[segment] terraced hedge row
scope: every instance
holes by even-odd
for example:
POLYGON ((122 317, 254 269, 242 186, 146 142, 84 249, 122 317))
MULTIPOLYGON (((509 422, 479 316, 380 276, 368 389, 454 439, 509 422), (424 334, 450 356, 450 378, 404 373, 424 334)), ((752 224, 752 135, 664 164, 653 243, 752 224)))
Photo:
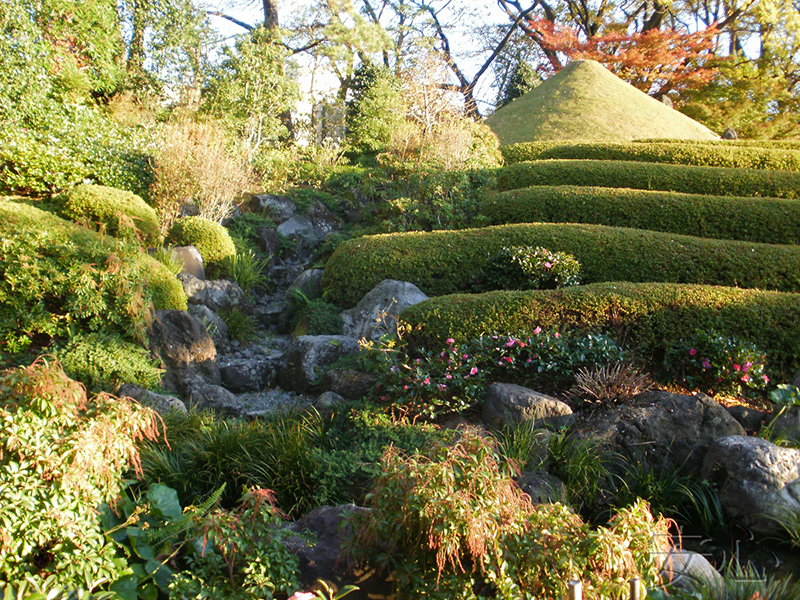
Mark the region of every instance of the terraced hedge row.
POLYGON ((574 287, 560 290, 508 291, 438 297, 406 309, 399 318, 414 327, 408 339, 412 344, 429 348, 441 348, 448 337, 460 341, 498 332, 513 335, 529 334, 537 326, 565 331, 574 330, 603 330, 656 362, 662 359, 664 350, 698 329, 712 329, 720 333, 753 342, 766 353, 769 369, 785 381, 790 379, 800 367, 800 295, 725 287, 655 283, 622 283, 616 282, 574 287))
POLYGON ((581 264, 584 283, 607 281, 698 283, 800 292, 800 247, 759 244, 724 240, 712 240, 666 233, 595 225, 538 223, 509 225, 466 230, 405 233, 370 236, 349 240, 340 245, 327 263, 322 284, 332 301, 351 307, 384 278, 412 282, 431 297, 469 290, 471 280, 489 256, 504 246, 530 245, 573 254, 581 264))
POLYGON ((569 185, 658 190, 707 195, 778 197, 783 198, 800 198, 800 172, 753 169, 737 169, 620 161, 578 160, 544 160, 513 164, 499 169, 497 173, 497 190, 502 191, 544 185, 569 185))
POLYGON ((611 188, 566 186, 538 186, 505 192, 486 198, 481 211, 495 224, 544 222, 559 223, 590 223, 676 233, 708 238, 736 240, 776 244, 800 244, 800 200, 793 199, 711 196, 654 191, 611 188))
POLYGON ((800 150, 781 148, 770 148, 747 146, 696 144, 687 144, 679 141, 641 142, 605 142, 565 143, 561 141, 541 141, 504 146, 501 150, 506 165, 527 161, 553 159, 626 161, 734 168, 784 170, 800 170, 800 150))
POLYGON ((796 150, 800 150, 800 141, 794 140, 768 140, 748 139, 726 140, 721 139, 717 140, 694 140, 686 139, 680 140, 660 138, 640 139, 632 140, 633 143, 675 142, 686 144, 700 145, 721 146, 735 146, 748 147, 771 148, 780 148, 796 150))

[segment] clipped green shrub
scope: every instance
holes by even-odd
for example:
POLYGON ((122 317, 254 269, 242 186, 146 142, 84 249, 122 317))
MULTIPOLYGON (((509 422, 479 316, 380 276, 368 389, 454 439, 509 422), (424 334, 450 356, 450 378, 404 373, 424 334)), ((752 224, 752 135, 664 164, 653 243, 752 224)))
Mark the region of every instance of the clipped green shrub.
POLYGON ((132 244, 99 234, 31 206, 0 199, 0 350, 15 354, 29 346, 44 347, 55 338, 69 338, 80 330, 120 335, 127 340, 143 341, 152 308, 186 310, 186 297, 180 283, 164 266, 132 244))
POLYGON ((784 148, 770 148, 750 146, 715 145, 674 141, 601 142, 569 143, 554 141, 541 141, 511 145, 500 148, 506 165, 528 161, 552 159, 627 161, 717 167, 784 170, 800 170, 800 150, 784 148))
POLYGON ((713 240, 649 231, 592 225, 539 223, 499 226, 468 230, 378 235, 352 239, 342 243, 327 263, 322 282, 330 300, 344 306, 354 306, 369 291, 385 278, 412 282, 431 297, 470 290, 470 283, 489 257, 505 246, 542 246, 552 251, 569 253, 581 264, 581 279, 587 283, 606 281, 697 283, 790 291, 800 291, 800 247, 759 244, 722 240, 713 240))
POLYGON ((580 283, 580 264, 570 255, 558 252, 554 253, 544 248, 528 246, 502 247, 499 252, 490 256, 473 281, 473 290, 478 292, 502 289, 553 289, 580 283))
POLYGON ((200 253, 204 261, 206 269, 212 274, 220 272, 225 266, 226 261, 234 258, 236 254, 236 248, 231 237, 222 225, 199 216, 181 218, 176 220, 166 236, 166 243, 181 246, 190 245, 195 246, 200 253))
POLYGON ((558 186, 538 186, 499 193, 484 200, 481 211, 495 224, 544 222, 589 223, 670 232, 707 238, 736 240, 777 244, 800 244, 800 201, 795 199, 713 196, 644 190, 562 185, 558 186))
POLYGON ((497 176, 497 189, 503 191, 539 185, 569 185, 658 190, 710 195, 753 196, 788 198, 800 198, 800 172, 757 169, 737 169, 620 161, 584 160, 546 160, 512 164, 499 170, 497 176))
POLYGON ((89 390, 97 392, 102 391, 113 392, 125 383, 130 383, 146 388, 154 388, 160 384, 161 370, 145 348, 129 343, 118 336, 91 333, 78 335, 72 338, 58 355, 65 371, 68 375, 86 385, 89 390))
POLYGON ((154 210, 135 194, 114 188, 90 184, 81 184, 55 197, 54 200, 61 216, 113 236, 131 240, 141 239, 143 243, 150 245, 157 244, 159 237, 159 220, 154 210))
POLYGON ((533 331, 536 327, 555 328, 561 331, 580 330, 604 331, 638 349, 659 365, 665 351, 696 330, 710 330, 756 344, 766 355, 768 370, 790 379, 800 368, 800 294, 763 291, 725 287, 663 283, 638 283, 613 282, 551 290, 493 292, 477 295, 454 295, 431 299, 406 309, 399 318, 414 328, 407 340, 417 347, 440 347, 447 338, 463 341, 496 332, 503 332, 509 335, 522 335, 533 331))

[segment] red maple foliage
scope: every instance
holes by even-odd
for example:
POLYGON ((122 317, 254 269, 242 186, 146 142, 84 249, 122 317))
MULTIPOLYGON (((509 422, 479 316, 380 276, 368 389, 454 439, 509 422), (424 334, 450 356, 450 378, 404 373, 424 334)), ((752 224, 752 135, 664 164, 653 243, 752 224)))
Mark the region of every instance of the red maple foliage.
MULTIPOLYGON (((683 33, 670 29, 661 30, 655 29, 639 33, 614 32, 582 39, 575 29, 543 19, 529 22, 537 36, 536 40, 544 49, 564 54, 571 60, 589 59, 598 61, 611 71, 638 89, 652 96, 659 96, 671 91, 698 88, 708 84, 716 72, 713 65, 717 59, 713 53, 714 39, 718 32, 715 26, 693 33, 683 33)), ((552 69, 552 64, 545 67, 552 69)))

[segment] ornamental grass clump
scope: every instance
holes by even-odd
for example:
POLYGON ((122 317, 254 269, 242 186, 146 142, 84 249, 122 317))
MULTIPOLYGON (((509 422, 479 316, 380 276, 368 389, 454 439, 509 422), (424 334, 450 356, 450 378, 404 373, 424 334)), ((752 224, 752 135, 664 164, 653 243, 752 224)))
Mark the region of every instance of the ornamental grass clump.
POLYGON ((659 554, 669 548, 669 521, 653 518, 644 500, 618 513, 609 526, 594 530, 563 504, 533 505, 512 480, 513 470, 499 458, 492 440, 466 428, 454 445, 435 445, 426 452, 405 457, 393 448, 386 450, 366 503, 372 510, 351 516, 354 533, 345 551, 358 563, 379 567, 392 573, 399 598, 474 599, 481 597, 540 599, 565 598, 569 579, 581 579, 586 599, 621 597, 631 577, 640 577, 647 588, 658 583, 659 554))

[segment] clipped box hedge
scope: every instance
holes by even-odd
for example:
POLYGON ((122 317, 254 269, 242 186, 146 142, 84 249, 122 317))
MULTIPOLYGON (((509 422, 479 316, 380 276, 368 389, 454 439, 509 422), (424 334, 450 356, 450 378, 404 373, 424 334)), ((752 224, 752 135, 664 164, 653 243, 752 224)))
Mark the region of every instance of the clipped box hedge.
POLYGON ((800 172, 756 169, 737 169, 620 161, 582 160, 545 160, 513 164, 499 169, 497 175, 497 190, 502 191, 542 185, 569 185, 658 190, 707 195, 778 197, 783 198, 800 198, 800 172))
POLYGON ((640 142, 601 142, 567 143, 556 141, 541 141, 504 146, 501 150, 506 165, 527 161, 553 159, 626 161, 734 168, 785 170, 800 170, 800 151, 794 149, 712 144, 689 144, 678 141, 640 142))
POLYGON ((351 307, 383 279, 410 281, 431 297, 470 290, 470 282, 488 258, 505 246, 524 245, 541 247, 574 255, 581 264, 581 278, 586 283, 610 281, 698 283, 800 292, 800 246, 755 244, 736 241, 706 239, 659 232, 594 225, 537 223, 508 225, 464 230, 387 234, 351 239, 341 244, 328 261, 324 272, 322 285, 332 301, 351 307))
POLYGON ((493 333, 519 335, 529 333, 537 326, 565 331, 576 330, 603 331, 630 347, 636 348, 652 360, 659 361, 665 349, 697 330, 704 329, 755 343, 766 354, 769 369, 788 381, 800 368, 800 295, 796 294, 711 286, 656 283, 625 283, 615 282, 572 287, 564 289, 453 295, 433 298, 404 310, 398 318, 414 327, 407 339, 414 345, 433 349, 440 348, 448 338, 462 341, 493 333))
POLYGON ((745 139, 727 140, 723 139, 713 140, 695 140, 685 139, 681 140, 658 138, 644 138, 631 141, 635 143, 672 142, 677 142, 685 144, 721 146, 734 146, 768 148, 776 149, 781 148, 793 150, 800 150, 800 141, 796 140, 776 140, 754 139, 745 139))
POLYGON ((708 238, 779 244, 800 244, 800 200, 792 199, 715 196, 617 188, 566 186, 536 186, 499 193, 485 199, 480 210, 494 224, 546 222, 563 223, 590 223, 676 233, 708 238))

